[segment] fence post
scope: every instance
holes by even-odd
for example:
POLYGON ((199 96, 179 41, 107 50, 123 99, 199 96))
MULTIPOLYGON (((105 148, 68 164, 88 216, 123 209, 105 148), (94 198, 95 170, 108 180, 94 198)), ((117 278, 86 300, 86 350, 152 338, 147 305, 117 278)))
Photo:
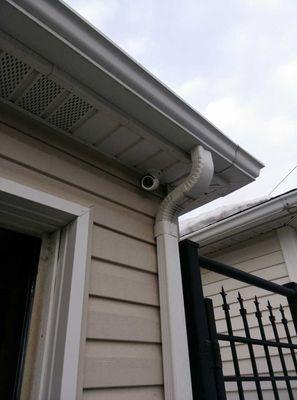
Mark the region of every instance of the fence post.
POLYGON ((212 351, 212 346, 209 335, 202 285, 199 263, 198 248, 197 244, 188 240, 180 242, 180 252, 181 270, 183 286, 187 331, 192 383, 193 397, 194 400, 217 400, 217 394, 215 377, 214 372, 214 361, 212 351))
POLYGON ((217 396, 218 400, 227 400, 224 381, 223 372, 223 368, 220 350, 220 347, 218 339, 217 334, 215 319, 213 304, 212 300, 208 298, 204 298, 204 302, 207 316, 209 333, 210 339, 212 343, 212 347, 214 360, 214 369, 216 384, 217 392, 217 396))
POLYGON ((292 318, 294 325, 296 333, 297 335, 297 283, 295 282, 289 282, 289 283, 282 285, 288 288, 293 289, 296 293, 296 295, 294 296, 287 297, 288 302, 291 313, 292 318))

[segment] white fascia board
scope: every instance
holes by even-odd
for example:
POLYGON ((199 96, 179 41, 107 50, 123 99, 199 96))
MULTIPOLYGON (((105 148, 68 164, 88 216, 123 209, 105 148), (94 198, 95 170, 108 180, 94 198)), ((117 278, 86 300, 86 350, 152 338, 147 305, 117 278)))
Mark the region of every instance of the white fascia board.
POLYGON ((296 190, 276 198, 229 217, 225 219, 184 236, 180 239, 188 239, 197 242, 201 245, 205 245, 215 241, 217 242, 223 239, 248 230, 276 219, 293 213, 293 211, 297 211, 297 190, 296 190))
MULTIPOLYGON (((223 169, 235 167, 246 175, 246 184, 257 177, 263 164, 233 142, 203 117, 115 45, 102 34, 67 6, 60 1, 40 0, 3 0, 0 9, 0 23, 7 33, 19 40, 41 54, 52 62, 56 59, 57 67, 63 69, 84 85, 88 86, 104 98, 123 110, 177 147, 188 152, 197 144, 201 144, 206 149, 219 155, 226 163, 223 169), (56 45, 45 46, 41 43, 46 38, 56 45), (40 40, 35 41, 38 30, 40 40), (9 13, 9 22, 6 18, 9 13)), ((215 172, 220 173, 220 169, 215 172)))

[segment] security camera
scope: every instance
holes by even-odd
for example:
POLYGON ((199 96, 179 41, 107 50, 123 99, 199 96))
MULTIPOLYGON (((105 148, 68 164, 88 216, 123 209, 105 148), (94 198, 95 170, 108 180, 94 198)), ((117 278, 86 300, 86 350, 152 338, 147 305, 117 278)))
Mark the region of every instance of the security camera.
POLYGON ((141 178, 141 188, 147 191, 152 191, 156 190, 159 186, 160 183, 158 177, 150 173, 148 173, 141 178))

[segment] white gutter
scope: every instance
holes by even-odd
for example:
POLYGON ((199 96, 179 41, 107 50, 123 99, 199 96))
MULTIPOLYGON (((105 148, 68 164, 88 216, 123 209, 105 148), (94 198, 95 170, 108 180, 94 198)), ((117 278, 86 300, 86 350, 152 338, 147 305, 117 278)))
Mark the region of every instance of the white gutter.
POLYGON ((189 361, 187 337, 182 284, 180 265, 178 241, 178 216, 182 210, 181 206, 185 199, 185 195, 190 192, 197 189, 204 190, 209 186, 213 175, 214 168, 211 155, 208 151, 204 150, 202 146, 197 146, 191 151, 192 167, 190 174, 187 179, 167 196, 163 201, 156 216, 155 229, 155 235, 157 242, 159 285, 160 301, 164 380, 165 396, 165 400, 192 400, 192 395, 191 378, 189 361))
POLYGON ((220 161, 215 173, 220 173, 232 167, 243 172, 242 182, 246 184, 258 176, 263 164, 257 160, 231 140, 212 124, 138 64, 114 44, 61 1, 55 0, 5 0, 0 3, 0 22, 1 28, 13 37, 23 42, 52 62, 84 85, 88 86, 95 92, 127 113, 159 135, 170 143, 174 140, 174 145, 186 152, 198 144, 202 145, 206 150, 212 151, 219 156, 220 161), (57 42, 55 46, 40 46, 41 40, 36 40, 36 34, 40 31, 43 38, 47 37, 57 42), (68 46, 62 57, 58 50, 58 44, 68 46))
POLYGON ((201 245, 205 245, 222 240, 227 237, 233 236, 241 232, 246 231, 260 225, 264 225, 264 224, 285 216, 290 215, 297 211, 297 190, 285 194, 248 209, 225 219, 196 231, 182 237, 182 239, 188 239, 197 242, 201 245))

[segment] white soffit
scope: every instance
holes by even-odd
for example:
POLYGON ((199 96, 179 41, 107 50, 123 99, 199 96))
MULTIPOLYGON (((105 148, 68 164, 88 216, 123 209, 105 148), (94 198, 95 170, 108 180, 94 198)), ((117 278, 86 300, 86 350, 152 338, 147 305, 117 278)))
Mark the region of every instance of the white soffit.
POLYGON ((89 93, 80 88, 67 76, 42 59, 32 54, 20 44, 2 34, 0 38, 0 98, 4 102, 57 130, 64 134, 69 135, 96 150, 141 173, 146 172, 153 164, 155 168, 163 171, 162 178, 164 182, 170 183, 189 173, 190 159, 186 153, 177 149, 150 134, 127 118, 105 105, 89 93))
POLYGON ((190 151, 196 144, 201 144, 212 153, 215 169, 215 174, 208 192, 196 199, 188 198, 192 208, 238 189, 255 179, 263 165, 227 138, 207 121, 166 88, 103 36, 59 1, 41 0, 37 2, 29 0, 18 1, 4 0, 0 4, 0 25, 2 32, 0 39, 0 97, 3 102, 58 131, 108 156, 142 174, 153 168, 161 171, 161 182, 173 187, 180 183, 190 171, 190 151))

